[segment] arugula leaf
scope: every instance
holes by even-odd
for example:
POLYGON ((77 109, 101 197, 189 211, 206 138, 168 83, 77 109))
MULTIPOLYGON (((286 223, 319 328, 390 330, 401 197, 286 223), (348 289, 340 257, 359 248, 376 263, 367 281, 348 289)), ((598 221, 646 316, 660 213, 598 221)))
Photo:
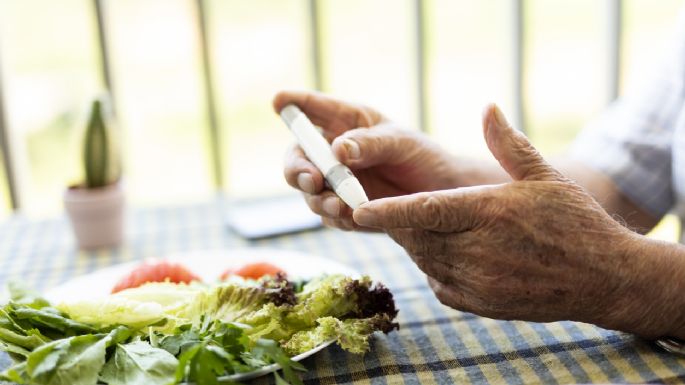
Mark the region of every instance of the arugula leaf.
POLYGON ((278 374, 278 372, 274 372, 275 384, 278 385, 291 385, 278 374))
POLYGON ((0 341, 13 345, 17 345, 27 349, 31 350, 43 344, 51 341, 51 339, 43 335, 39 330, 34 328, 33 326, 26 322, 14 319, 14 316, 9 314, 8 311, 11 312, 11 305, 8 305, 1 309, 0 310, 0 341))
POLYGON ((31 350, 32 350, 50 341, 41 335, 39 331, 35 330, 30 330, 20 334, 7 328, 0 328, 0 340, 8 344, 15 345, 31 350))
POLYGON ((62 315, 58 310, 47 307, 40 309, 36 309, 26 306, 19 306, 10 304, 10 314, 14 316, 17 320, 24 320, 37 327, 42 328, 48 328, 56 330, 68 336, 91 333, 96 333, 98 330, 89 325, 75 321, 62 315))
POLYGON ((160 348, 175 356, 184 351, 187 350, 188 346, 193 346, 200 341, 200 334, 195 330, 190 329, 182 331, 178 334, 166 336, 161 338, 158 343, 160 348))
POLYGON ((192 360, 195 356, 200 348, 200 344, 198 343, 193 346, 182 353, 178 358, 179 363, 178 363, 175 374, 175 382, 180 382, 186 379, 188 375, 188 369, 190 365, 192 360))
POLYGON ((246 327, 233 323, 217 322, 214 327, 214 330, 212 334, 212 339, 220 346, 224 347, 224 349, 234 357, 238 356, 246 350, 250 346, 251 342, 250 338, 246 335, 246 327))
POLYGON ((226 362, 223 354, 217 354, 217 351, 221 350, 221 348, 213 346, 203 343, 198 350, 193 359, 189 368, 189 377, 191 380, 201 384, 213 385, 218 384, 218 376, 224 374, 225 370, 224 366, 226 362))
POLYGON ((227 373, 231 368, 232 357, 222 347, 211 345, 209 339, 196 344, 191 348, 182 353, 179 359, 179 364, 176 373, 176 381, 189 380, 201 384, 213 385, 218 384, 218 377, 227 373))
POLYGON ((280 348, 276 341, 264 339, 260 339, 256 343, 255 347, 250 351, 249 355, 254 360, 261 361, 267 363, 276 363, 280 365, 286 380, 294 385, 301 385, 303 384, 300 378, 295 374, 294 370, 306 371, 306 368, 301 364, 291 360, 289 356, 280 348))
POLYGON ((160 342, 160 347, 166 348, 171 352, 180 352, 178 367, 176 373, 176 382, 185 380, 210 385, 219 383, 219 378, 225 375, 250 371, 272 363, 280 364, 284 371, 284 375, 290 383, 298 385, 302 383, 293 370, 304 370, 303 366, 290 360, 289 356, 282 350, 276 341, 260 339, 255 343, 246 333, 246 326, 218 321, 212 321, 205 317, 198 328, 192 328, 187 325, 177 328, 176 335, 163 338, 160 342))
POLYGON ((1 341, 0 342, 0 349, 8 353, 16 360, 22 360, 26 358, 31 351, 25 349, 21 346, 1 341), (19 356, 21 358, 15 358, 19 356))
POLYGON ((179 361, 171 354, 165 350, 153 347, 148 343, 141 341, 136 341, 126 344, 117 344, 114 355, 104 366, 100 376, 100 380, 110 385, 167 385, 175 382, 175 374, 179 361))

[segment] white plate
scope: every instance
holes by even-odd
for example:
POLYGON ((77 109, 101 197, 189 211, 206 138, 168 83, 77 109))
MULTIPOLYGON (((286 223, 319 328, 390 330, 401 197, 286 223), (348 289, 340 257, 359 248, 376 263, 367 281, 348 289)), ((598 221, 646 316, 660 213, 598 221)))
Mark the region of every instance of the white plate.
MULTIPOLYGON (((220 274, 226 269, 241 266, 247 263, 260 261, 272 263, 286 271, 291 279, 307 279, 326 274, 342 274, 350 276, 359 276, 358 272, 347 266, 331 260, 299 252, 274 249, 258 248, 244 248, 240 249, 214 250, 210 251, 196 251, 172 255, 163 259, 170 261, 182 263, 206 282, 216 282, 220 274)), ((142 262, 136 261, 105 268, 73 279, 49 290, 45 293, 45 297, 52 302, 71 301, 96 298, 108 295, 117 281, 142 262)), ((243 381, 264 375, 280 369, 279 364, 272 364, 251 372, 238 374, 222 377, 222 381, 243 381)), ((333 341, 329 341, 291 359, 299 361, 312 355, 330 345, 333 341)))
MULTIPOLYGON (((264 261, 271 263, 285 270, 291 279, 308 279, 324 274, 342 274, 350 276, 359 276, 358 272, 347 266, 331 260, 295 251, 261 248, 243 248, 233 249, 185 252, 168 256, 164 260, 181 263, 205 281, 209 283, 218 281, 219 275, 227 269, 241 266, 247 263, 264 261)), ((106 296, 120 279, 141 263, 141 261, 135 261, 105 268, 73 279, 48 290, 44 295, 51 302, 71 301, 95 298, 106 296)))

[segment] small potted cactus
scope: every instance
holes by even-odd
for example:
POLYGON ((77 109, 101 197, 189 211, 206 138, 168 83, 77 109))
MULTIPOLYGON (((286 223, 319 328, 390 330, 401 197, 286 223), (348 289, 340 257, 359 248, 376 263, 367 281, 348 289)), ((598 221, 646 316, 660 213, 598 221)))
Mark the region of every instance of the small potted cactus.
POLYGON ((121 170, 117 147, 110 126, 111 120, 106 103, 101 98, 92 103, 83 142, 83 159, 84 181, 68 187, 63 197, 65 208, 72 225, 78 246, 83 249, 91 249, 116 246, 122 242, 123 237, 124 195, 120 180, 121 170))

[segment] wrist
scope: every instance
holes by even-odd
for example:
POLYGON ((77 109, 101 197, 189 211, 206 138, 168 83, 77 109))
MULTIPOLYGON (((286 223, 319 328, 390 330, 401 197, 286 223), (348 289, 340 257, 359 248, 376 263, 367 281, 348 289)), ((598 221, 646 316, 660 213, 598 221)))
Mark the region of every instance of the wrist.
POLYGON ((657 241, 635 233, 631 233, 617 250, 615 275, 612 295, 607 296, 606 313, 595 323, 604 327, 633 333, 646 338, 653 338, 668 336, 685 339, 685 298, 682 294, 685 289, 685 247, 679 244, 657 241))

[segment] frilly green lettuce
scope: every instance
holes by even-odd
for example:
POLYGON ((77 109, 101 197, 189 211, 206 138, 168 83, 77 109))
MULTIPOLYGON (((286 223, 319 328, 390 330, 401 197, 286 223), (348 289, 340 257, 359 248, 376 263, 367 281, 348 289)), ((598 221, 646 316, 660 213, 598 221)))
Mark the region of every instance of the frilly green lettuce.
POLYGON ((343 349, 353 353, 364 353, 368 348, 370 335, 375 331, 381 331, 394 328, 392 321, 387 314, 378 314, 372 317, 363 319, 351 319, 341 320, 334 317, 322 317, 317 320, 318 325, 314 328, 295 333, 291 337, 288 341, 282 344, 283 349, 289 354, 294 355, 310 350, 326 342, 333 340, 337 342, 343 349))
POLYGON ((279 341, 288 353, 294 355, 305 352, 325 342, 334 339, 345 349, 357 353, 368 351, 368 337, 375 331, 382 331, 386 333, 398 327, 392 321, 397 315, 392 295, 387 288, 380 284, 374 285, 369 276, 356 279, 340 275, 331 275, 307 283, 296 297, 294 305, 275 306, 272 302, 267 304, 257 311, 245 313, 234 321, 253 326, 246 334, 255 338, 265 338, 279 341))
POLYGON ((293 285, 282 277, 255 282, 228 282, 211 287, 168 283, 150 283, 137 288, 125 290, 102 299, 59 304, 58 308, 76 321, 100 326, 121 325, 136 329, 152 325, 156 331, 168 332, 178 325, 187 324, 198 326, 202 319, 208 318, 225 322, 235 322, 249 326, 246 333, 251 340, 256 341, 262 338, 279 341, 291 355, 301 353, 334 338, 344 348, 353 352, 364 352, 368 347, 368 337, 375 331, 388 332, 398 326, 392 321, 397 315, 392 295, 382 284, 375 284, 366 276, 356 279, 340 275, 329 275, 309 282, 301 286, 301 290, 295 294, 293 285))

